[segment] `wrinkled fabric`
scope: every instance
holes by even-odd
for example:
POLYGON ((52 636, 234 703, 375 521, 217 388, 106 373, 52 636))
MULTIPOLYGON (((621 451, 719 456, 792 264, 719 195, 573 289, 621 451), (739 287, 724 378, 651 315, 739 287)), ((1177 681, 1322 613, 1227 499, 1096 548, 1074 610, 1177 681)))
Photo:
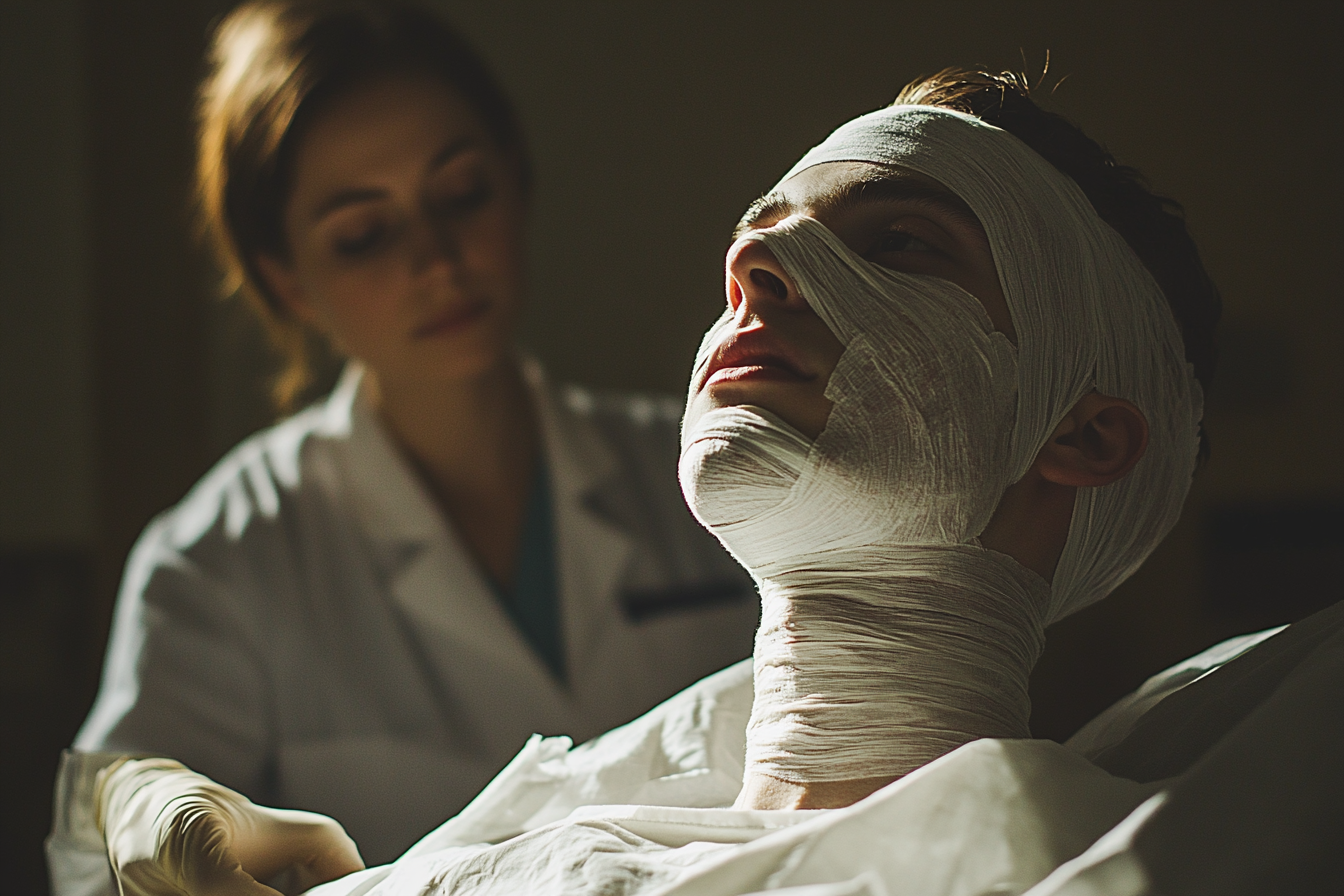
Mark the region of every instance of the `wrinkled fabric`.
POLYGON ((1030 896, 1133 896, 1153 890, 1167 896, 1216 892, 1222 896, 1344 892, 1344 873, 1335 854, 1344 837, 1344 767, 1337 758, 1344 738, 1344 614, 1342 601, 1286 628, 1231 639, 1159 675, 1082 730, 1066 744, 1111 773, 1142 781, 1166 779, 1162 799, 1140 808, 1103 840, 1050 875, 1030 896), (1145 713, 1134 710, 1165 692, 1145 713))
POLYGON ((750 812, 730 809, 742 779, 746 721, 753 695, 750 663, 742 663, 704 680, 631 723, 573 749, 567 738, 535 738, 471 805, 419 843, 394 865, 374 868, 311 891, 312 896, 420 896, 421 893, 750 896, 784 892, 787 896, 1139 896, 1150 892, 1163 864, 1183 871, 1183 879, 1157 878, 1160 893, 1331 892, 1333 867, 1324 845, 1341 833, 1339 806, 1344 804, 1333 748, 1341 738, 1339 713, 1302 711, 1303 699, 1318 709, 1337 693, 1341 676, 1343 604, 1289 628, 1231 640, 1156 676, 1099 718, 1107 722, 1066 747, 1045 741, 974 741, 846 810, 750 812), (1179 779, 1141 784, 1111 776, 1078 755, 1143 734, 1150 714, 1128 712, 1145 695, 1164 693, 1161 703, 1195 694, 1202 703, 1235 704, 1245 679, 1243 665, 1281 641, 1295 668, 1275 691, 1244 710, 1226 746, 1220 744, 1179 779), (1271 810, 1262 817, 1243 811, 1247 800, 1266 799, 1271 810))
POLYGON ((1112 777, 1051 741, 980 741, 961 748, 852 807, 841 810, 757 811, 730 809, 740 787, 745 751, 745 722, 752 698, 751 667, 743 662, 701 682, 632 723, 574 749, 566 738, 533 738, 478 799, 395 862, 309 891, 311 896, 390 896, 394 894, 691 894, 743 894, 818 883, 885 887, 873 893, 966 894, 1021 892, 1068 858, 1078 855, 1155 789, 1112 777))

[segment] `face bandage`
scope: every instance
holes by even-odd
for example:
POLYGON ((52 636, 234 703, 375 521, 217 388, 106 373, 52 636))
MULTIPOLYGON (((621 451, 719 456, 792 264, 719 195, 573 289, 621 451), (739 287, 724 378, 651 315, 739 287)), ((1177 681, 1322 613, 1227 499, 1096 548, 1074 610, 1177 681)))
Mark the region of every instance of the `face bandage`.
MULTIPOLYGON (((764 607, 756 648, 756 699, 748 736, 748 768, 797 782, 900 775, 975 737, 1028 737, 1027 677, 1041 649, 1043 626, 1102 597, 1137 568, 1176 521, 1188 487, 1197 453, 1201 398, 1171 313, 1155 281, 1120 237, 1100 220, 1075 184, 1012 135, 967 116, 931 107, 895 107, 855 119, 807 154, 785 178, 823 161, 859 161, 895 165, 935 178, 972 207, 985 229, 1018 337, 1016 349, 996 331, 978 300, 944 280, 889 271, 860 259, 817 221, 796 216, 745 237, 768 246, 845 349, 825 391, 834 406, 823 433, 812 442, 773 415, 753 406, 716 409, 684 421, 680 479, 694 512, 758 579, 764 607), (1068 539, 1051 586, 1006 556, 981 549, 977 541, 1008 486, 1022 477, 1059 421, 1091 389, 1132 401, 1151 425, 1147 453, 1127 476, 1107 487, 1079 489, 1068 539)), ((693 384, 734 324, 726 314, 701 343, 693 384)))

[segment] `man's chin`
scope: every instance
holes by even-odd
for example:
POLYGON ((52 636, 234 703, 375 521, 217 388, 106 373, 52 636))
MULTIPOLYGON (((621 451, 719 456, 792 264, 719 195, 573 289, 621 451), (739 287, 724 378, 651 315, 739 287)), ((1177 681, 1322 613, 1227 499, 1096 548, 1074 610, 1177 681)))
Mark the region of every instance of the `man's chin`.
POLYGON ((755 407, 769 412, 812 441, 822 432, 834 403, 816 393, 814 385, 768 379, 723 381, 706 385, 688 406, 687 420, 718 408, 741 407, 755 407))

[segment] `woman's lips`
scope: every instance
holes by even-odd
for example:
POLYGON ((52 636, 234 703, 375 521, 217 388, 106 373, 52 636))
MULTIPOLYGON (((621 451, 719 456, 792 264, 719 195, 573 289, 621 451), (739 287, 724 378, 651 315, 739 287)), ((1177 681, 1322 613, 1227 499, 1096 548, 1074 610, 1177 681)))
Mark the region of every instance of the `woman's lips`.
POLYGON ((482 299, 478 299, 447 309, 436 317, 416 328, 414 335, 418 338, 430 338, 452 334, 464 329, 485 313, 489 303, 482 299))

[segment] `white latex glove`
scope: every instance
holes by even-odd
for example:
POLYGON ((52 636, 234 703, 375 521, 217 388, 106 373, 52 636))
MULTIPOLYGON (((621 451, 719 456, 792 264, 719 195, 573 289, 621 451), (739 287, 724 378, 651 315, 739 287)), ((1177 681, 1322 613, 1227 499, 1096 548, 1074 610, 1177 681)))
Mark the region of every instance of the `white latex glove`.
POLYGON ((263 807, 170 759, 125 759, 100 772, 95 792, 95 816, 106 843, 110 862, 124 896, 223 896, 278 896, 278 891, 259 882, 287 872, 286 890, 294 894, 365 867, 356 846, 336 820, 316 813, 263 807))

